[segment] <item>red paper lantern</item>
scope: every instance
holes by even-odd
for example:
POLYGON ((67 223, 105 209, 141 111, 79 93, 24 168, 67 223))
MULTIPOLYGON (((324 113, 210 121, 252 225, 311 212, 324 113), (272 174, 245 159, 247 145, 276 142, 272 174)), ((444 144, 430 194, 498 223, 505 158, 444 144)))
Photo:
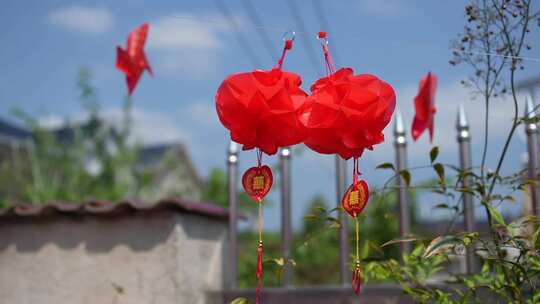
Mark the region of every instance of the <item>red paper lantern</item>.
POLYGON ((263 266, 262 217, 261 203, 270 190, 273 183, 273 176, 270 167, 262 164, 262 152, 271 155, 276 153, 278 148, 291 146, 302 142, 306 135, 306 128, 299 120, 299 113, 307 95, 300 87, 301 79, 299 75, 281 70, 286 52, 291 49, 293 40, 286 40, 280 59, 276 67, 269 71, 259 70, 231 75, 224 80, 218 89, 215 99, 217 112, 221 122, 230 132, 231 140, 243 145, 243 150, 257 149, 257 166, 252 167, 245 172, 242 178, 242 184, 245 192, 258 204, 259 212, 259 244, 257 248, 257 258, 256 277, 257 281, 256 298, 257 304, 261 302, 263 266))
POLYGON ((345 159, 360 157, 365 148, 372 150, 373 146, 384 141, 383 130, 389 122, 395 107, 396 97, 393 89, 390 85, 371 74, 364 74, 354 75, 352 68, 343 68, 338 71, 316 81, 311 87, 312 95, 307 98, 301 113, 301 120, 308 130, 308 134, 304 143, 316 152, 327 154, 338 154, 345 159))
POLYGON ((336 71, 327 46, 327 36, 326 32, 320 32, 318 37, 321 41, 326 65, 327 76, 319 79, 311 87, 312 94, 308 97, 300 112, 300 120, 307 129, 307 136, 304 142, 308 147, 317 152, 325 154, 337 154, 346 160, 350 158, 354 158, 353 171, 353 181, 343 197, 341 202, 345 211, 354 218, 356 226, 356 257, 351 282, 354 292, 359 295, 362 282, 361 274, 359 248, 359 215, 367 205, 369 198, 369 188, 366 182, 358 178, 360 174, 358 160, 365 148, 372 150, 373 146, 384 141, 383 131, 390 121, 396 104, 396 96, 392 87, 382 80, 372 74, 363 74, 355 75, 351 68, 343 68, 336 71))
POLYGON ((243 145, 244 150, 257 148, 269 155, 274 155, 279 147, 285 147, 301 143, 306 135, 306 130, 298 118, 299 110, 307 95, 300 87, 301 79, 299 75, 281 70, 281 65, 269 71, 258 70, 251 72, 235 74, 228 77, 223 81, 216 94, 216 107, 219 118, 223 125, 230 131, 231 139, 236 142, 243 145))

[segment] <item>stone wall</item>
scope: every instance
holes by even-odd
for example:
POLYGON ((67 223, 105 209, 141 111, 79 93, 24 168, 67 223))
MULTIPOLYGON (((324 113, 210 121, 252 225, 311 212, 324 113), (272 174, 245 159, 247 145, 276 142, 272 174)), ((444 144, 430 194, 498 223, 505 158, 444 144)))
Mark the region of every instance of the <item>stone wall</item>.
POLYGON ((0 221, 0 303, 20 304, 118 304, 125 303, 133 304, 204 303, 204 294, 209 291, 222 290, 227 224, 225 220, 167 210, 160 210, 114 215, 76 215, 30 218, 18 218, 0 221))

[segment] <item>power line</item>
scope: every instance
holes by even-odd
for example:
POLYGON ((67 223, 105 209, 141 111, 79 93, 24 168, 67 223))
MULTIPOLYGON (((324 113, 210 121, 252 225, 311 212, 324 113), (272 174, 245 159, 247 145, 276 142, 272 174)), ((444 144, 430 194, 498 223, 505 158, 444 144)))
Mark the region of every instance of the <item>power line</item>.
POLYGON ((262 24, 258 15, 250 0, 242 0, 241 2, 253 24, 255 24, 255 28, 265 47, 272 60, 277 59, 278 52, 275 45, 269 37, 266 31, 262 28, 262 24))
POLYGON ((227 6, 223 0, 213 0, 220 11, 220 12, 227 20, 229 24, 234 30, 234 35, 238 43, 249 59, 255 68, 262 66, 260 64, 261 62, 249 43, 244 37, 243 35, 238 32, 239 26, 236 21, 233 17, 227 6))
MULTIPOLYGON (((439 52, 441 51, 450 52, 448 51, 478 55, 489 55, 493 57, 513 58, 531 62, 540 62, 540 58, 534 57, 505 55, 494 53, 489 53, 457 49, 435 48, 431 45, 418 46, 418 47, 428 51, 431 47, 431 52, 439 52)), ((202 23, 221 25, 223 24, 222 20, 207 18, 202 18, 186 15, 179 16, 177 15, 169 15, 170 18, 191 20, 202 23)), ((259 26, 253 26, 250 28, 257 30, 262 29, 263 31, 279 33, 284 33, 292 29, 277 25, 268 25, 264 24, 259 26)), ((306 42, 309 47, 310 43, 309 38, 315 36, 317 32, 308 32, 304 29, 303 31, 294 30, 297 37, 304 37, 307 39, 302 39, 302 43, 306 42)), ((350 35, 346 35, 347 39, 352 41, 359 40, 364 41, 365 37, 350 35)), ((255 53, 249 45, 246 40, 242 38, 243 42, 249 46, 245 49, 250 49, 251 53, 255 53)), ((402 44, 394 43, 391 45, 398 47, 402 47, 402 44)), ((239 27, 234 20, 232 26, 229 21, 230 26, 239 27)), ((333 35, 335 41, 335 37, 346 37, 343 35, 337 35, 333 35)), ((332 53, 335 53, 334 49, 332 53)), ((217 1, 221 0, 214 0, 217 1)))
POLYGON ((328 34, 328 38, 327 38, 329 42, 332 47, 332 55, 334 59, 338 66, 340 62, 339 57, 339 53, 338 55, 336 40, 332 33, 331 29, 324 13, 323 12, 322 4, 320 0, 312 0, 312 5, 314 9, 316 15, 319 21, 321 26, 321 30, 326 31, 328 34))
MULTIPOLYGON (((304 43, 304 48, 311 64, 314 70, 319 76, 321 75, 320 68, 320 61, 316 58, 318 58, 307 35, 301 35, 300 37, 304 43)), ((284 2, 286 2, 291 12, 294 22, 299 29, 301 33, 307 33, 306 28, 304 24, 302 16, 294 0, 288 0, 284 2)))

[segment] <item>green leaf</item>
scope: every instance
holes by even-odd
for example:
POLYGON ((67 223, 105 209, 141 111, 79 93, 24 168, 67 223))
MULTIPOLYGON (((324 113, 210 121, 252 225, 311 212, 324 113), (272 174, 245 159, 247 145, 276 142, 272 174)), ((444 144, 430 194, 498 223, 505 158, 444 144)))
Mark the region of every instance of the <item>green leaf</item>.
POLYGON ((445 203, 441 203, 436 205, 432 208, 435 209, 448 209, 452 208, 447 204, 445 203))
POLYGON ((409 171, 405 169, 399 172, 400 176, 404 179, 405 182, 407 187, 410 185, 411 177, 411 175, 409 171))
POLYGON ((394 165, 392 163, 386 162, 388 163, 384 163, 377 166, 376 169, 390 169, 394 171, 395 171, 394 165))
POLYGON ((314 207, 313 210, 318 212, 321 213, 325 213, 327 212, 326 208, 318 206, 319 207, 314 207))
POLYGON ((445 176, 445 172, 444 167, 441 163, 437 163, 433 165, 433 167, 439 177, 441 183, 444 183, 445 176))
POLYGON ((307 214, 309 215, 305 215, 304 218, 306 220, 315 220, 319 219, 319 217, 313 214, 307 214))
POLYGON ((341 227, 341 223, 339 222, 335 222, 331 223, 329 226, 328 224, 328 229, 340 229, 341 227))
POLYGON ((234 299, 231 303, 230 301, 230 304, 248 304, 250 303, 248 299, 244 298, 238 298, 234 299))
POLYGON ((494 220, 498 223, 503 226, 506 226, 504 219, 499 211, 498 211, 490 205, 487 205, 489 212, 494 220))
POLYGON ((330 217, 326 217, 326 221, 333 222, 339 224, 341 224, 341 222, 338 218, 330 217))
POLYGON ((432 164, 435 161, 439 154, 439 150, 438 146, 436 146, 432 148, 430 152, 430 160, 432 164))

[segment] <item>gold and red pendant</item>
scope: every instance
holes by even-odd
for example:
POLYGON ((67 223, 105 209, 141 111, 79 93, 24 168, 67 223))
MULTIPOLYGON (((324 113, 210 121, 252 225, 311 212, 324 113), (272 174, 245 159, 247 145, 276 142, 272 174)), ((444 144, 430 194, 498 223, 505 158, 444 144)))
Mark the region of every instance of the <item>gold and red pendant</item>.
POLYGON ((267 195, 271 188, 273 183, 273 175, 271 169, 266 165, 249 168, 244 174, 242 178, 242 185, 246 193, 256 202, 261 203, 265 196, 267 195))
POLYGON ((360 233, 359 221, 358 217, 367 205, 369 198, 369 188, 367 182, 363 180, 359 180, 358 177, 360 175, 358 158, 354 158, 353 167, 353 181, 345 193, 341 201, 343 209, 355 220, 356 238, 356 254, 352 273, 351 284, 354 292, 358 295, 362 284, 362 277, 360 263, 359 241, 360 233))
POLYGON ((363 210, 366 206, 369 198, 369 191, 368 184, 363 180, 358 180, 355 182, 353 182, 346 192, 343 198, 341 203, 343 208, 347 213, 353 217, 357 217, 363 210))

